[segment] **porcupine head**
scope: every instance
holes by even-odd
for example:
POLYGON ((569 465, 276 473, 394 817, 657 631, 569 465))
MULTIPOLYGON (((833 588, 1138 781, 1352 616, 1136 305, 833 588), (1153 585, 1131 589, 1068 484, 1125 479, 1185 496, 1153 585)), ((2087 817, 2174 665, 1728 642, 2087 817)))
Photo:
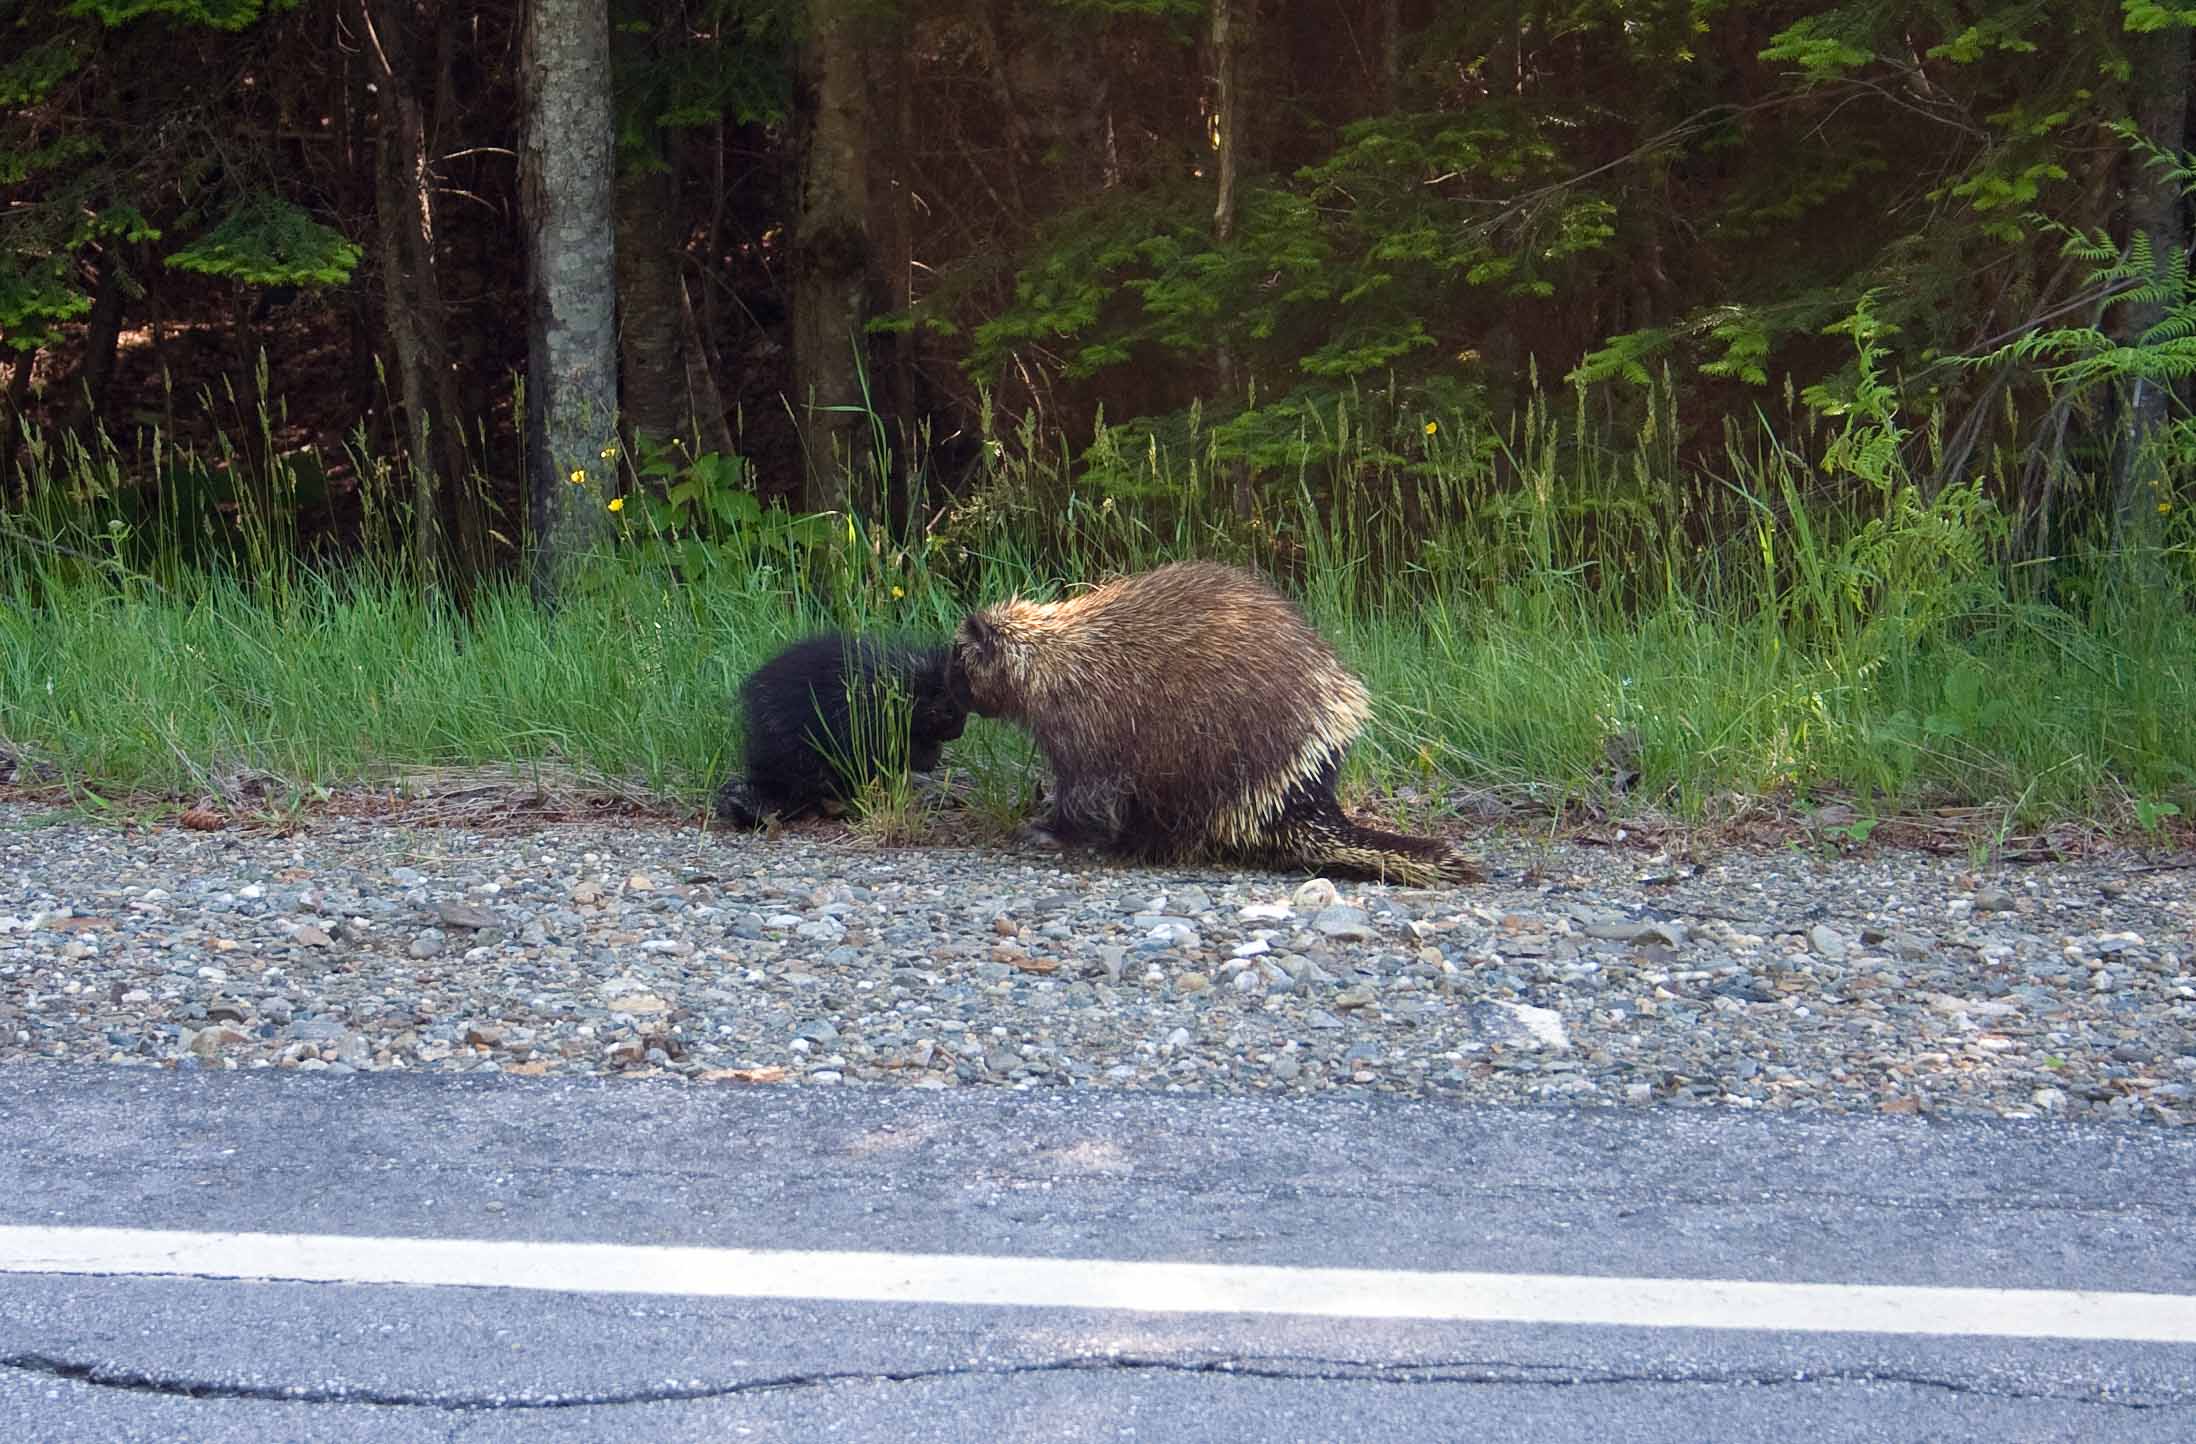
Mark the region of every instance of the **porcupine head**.
POLYGON ((1019 721, 1027 716, 1030 700, 1039 683, 1036 641, 1042 636, 1049 607, 1017 598, 965 616, 958 629, 949 663, 949 680, 953 693, 978 716, 1019 721))

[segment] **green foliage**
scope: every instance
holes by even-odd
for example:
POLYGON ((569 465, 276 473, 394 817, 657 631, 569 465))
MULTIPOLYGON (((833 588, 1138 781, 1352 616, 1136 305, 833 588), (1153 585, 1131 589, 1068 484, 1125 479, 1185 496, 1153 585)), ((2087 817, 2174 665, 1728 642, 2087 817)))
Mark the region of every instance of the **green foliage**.
POLYGON ((2182 809, 2174 803, 2139 797, 2132 805, 2139 826, 2145 833, 2156 834, 2166 820, 2182 815, 2182 809))
POLYGON ((666 25, 663 8, 628 0, 612 5, 612 85, 620 165, 645 172, 665 170, 664 132, 709 126, 728 116, 737 123, 777 124, 788 114, 791 100, 790 39, 799 10, 792 0, 702 0, 694 15, 666 25))
MULTIPOLYGON (((1850 359, 1821 341, 1826 326, 1874 291, 1891 375, 1909 374, 1995 330, 2010 332, 2052 279, 2036 244, 2039 220, 2088 204, 2074 178, 2095 172, 2094 138, 2124 102, 2127 31, 2113 8, 2043 6, 2019 0, 1954 11, 1859 0, 1787 14, 1755 58, 1734 56, 1730 43, 1760 17, 1730 6, 1621 7, 1588 1, 1500 16, 1456 9, 1410 37, 1410 72, 1395 113, 1352 116, 1311 135, 1293 172, 1245 175, 1230 240, 1213 241, 1211 186, 1162 180, 1055 219, 1018 266, 1013 302, 977 319, 967 370, 976 377, 1042 370, 1103 395, 1112 374, 1181 376, 1175 406, 1206 390, 1218 358, 1274 395, 1398 375, 1407 387, 1454 372, 1455 359, 1494 351, 1514 368, 1561 337, 1563 365, 1582 383, 1621 377, 1643 388, 1665 361, 1713 400, 1727 382, 1766 388, 1785 370, 1799 386, 1850 387, 1850 359), (1520 46, 1540 45, 1538 65, 1557 65, 1548 39, 1592 36, 1594 93, 1502 84, 1520 46), (1610 94, 1623 94, 1623 125, 1610 123, 1610 94), (1580 320, 1606 328, 1578 346, 1580 320)), ((2129 26, 2158 19, 2134 0, 2129 26)))
POLYGON ((1806 16, 1778 33, 1762 51, 1762 59, 1796 66, 1812 80, 1831 79, 1866 66, 1876 58, 1873 37, 1878 14, 1859 6, 1844 6, 1823 14, 1806 16))
POLYGON ((1480 292, 1493 302, 1548 299, 1582 258, 1602 248, 1616 232, 1611 199, 1574 187, 1526 206, 1480 212, 1471 195, 1477 185, 1512 185, 1542 172, 1558 154, 1538 119, 1517 106, 1489 102, 1463 116, 1448 111, 1377 118, 1346 126, 1332 154, 1294 175, 1244 186, 1234 233, 1225 245, 1212 240, 1210 191, 1188 187, 1106 199, 1052 227, 1038 256, 1018 274, 1013 304, 977 328, 969 371, 988 374, 1019 346, 1068 344, 1060 370, 1075 379, 1158 354, 1206 358, 1224 344, 1259 364, 1337 383, 1371 377, 1447 347, 1480 292))
POLYGON ((265 16, 295 9, 300 0, 66 0, 61 11, 68 16, 92 18, 109 27, 118 27, 146 17, 159 17, 226 31, 242 30, 265 16))
POLYGON ((83 62, 88 49, 74 35, 63 35, 30 44, 0 66, 0 106, 22 106, 42 102, 61 81, 74 73, 83 62))
POLYGON ((2189 258, 2185 252, 2155 257, 2147 234, 2135 233, 2123 253, 2104 232, 2085 233, 2038 218, 2038 228, 2061 235, 2063 256, 2091 265, 2089 280, 2099 291, 2114 294, 2121 304, 2159 304, 2165 314, 2131 342, 2119 342, 2097 324, 2036 328, 1988 353, 1963 359, 1972 366, 2042 363, 2045 377, 2056 387, 2078 393, 2107 383, 2141 380, 2169 387, 2196 374, 2196 286, 2192 286, 2189 258))
POLYGON ((81 205, 64 214, 49 208, 23 217, 10 250, 0 251, 0 337, 20 351, 51 344, 59 335, 58 326, 88 312, 92 301, 75 283, 71 262, 78 251, 107 238, 131 243, 159 238, 160 233, 133 204, 113 203, 97 209, 81 205))
POLYGON ((2129 33, 2148 33, 2171 28, 2188 28, 2196 25, 2196 5, 2172 0, 2121 0, 2125 27, 2129 33))
POLYGON ((1576 384, 1595 384, 1619 378, 1643 388, 1652 382, 1656 367, 1685 353, 1699 374, 1767 386, 1775 347, 1787 341, 1821 334, 1828 325, 1848 313, 1853 300, 1836 289, 1824 289, 1791 295, 1775 305, 1722 304, 1704 307, 1675 324, 1616 334, 1586 354, 1565 379, 1576 384))
POLYGON ((53 342, 59 335, 57 326, 90 310, 91 298, 67 284, 65 267, 56 260, 35 261, 26 266, 22 257, 0 256, 0 336, 14 349, 25 352, 53 342))
POLYGON ((348 280, 362 254, 361 248, 278 197, 262 193, 245 197, 211 230, 165 258, 169 266, 261 285, 336 285, 348 280))
POLYGON ((199 235, 207 181, 236 167, 190 69, 205 59, 188 48, 213 34, 224 37, 296 8, 297 0, 64 0, 13 21, 9 59, 0 64, 0 209, 0 336, 21 351, 51 345, 62 338, 61 326, 90 309, 83 287, 92 276, 117 274, 135 293, 137 260, 126 246, 174 232, 185 243, 168 258, 178 268, 261 283, 330 284, 348 279, 360 250, 279 196, 248 194, 210 231, 199 235))
MULTIPOLYGON (((2102 307, 2093 307, 2087 323, 2033 327, 1995 348, 1959 359, 1962 365, 1979 371, 2036 370, 2058 405, 2069 409, 2087 404, 2099 393, 2127 394, 2133 388, 2149 386, 2166 398, 2169 409, 2164 423, 2142 438, 2139 454, 2118 458, 2126 465, 2143 464, 2155 491, 2141 504, 2170 519, 2196 456, 2196 417, 2181 398, 2182 388, 2196 373, 2196 282, 2185 250, 2158 257, 2147 234, 2137 230, 2122 249, 2102 230, 2086 231, 2039 216, 2032 219, 2039 232, 2059 236, 2061 256, 2088 269, 2087 284, 2096 296, 2112 296, 2120 305, 2157 309, 2157 319, 2131 338, 2102 325, 2102 307)), ((2184 196, 2196 193, 2196 168, 2187 157, 2165 152, 2123 127, 2122 133, 2149 169, 2184 196)), ((2196 580, 2196 548, 2168 543, 2162 557, 2179 567, 2183 581, 2196 580)))
MULTIPOLYGON (((1800 89, 1747 117, 1749 151, 1779 156, 1775 166, 1744 165, 1716 224, 1735 241, 1759 242, 1780 265, 1755 273, 1744 256, 1733 256, 1737 294, 1703 300, 1682 315, 1612 336, 1572 374, 1587 381, 1620 375, 1639 383, 1662 355, 1683 358, 1703 375, 1762 384, 1831 317, 1874 290, 1883 319, 1896 331, 1895 366, 1924 362, 1968 348, 1976 329, 2026 333, 2022 309, 2048 281, 2034 243, 2088 204, 2077 181, 2097 171, 2096 135, 2115 124, 2130 92, 2129 34, 2182 21, 2183 1, 2124 0, 2122 6, 2054 6, 2011 0, 1951 11, 1850 0, 1791 19, 1760 51, 1762 61, 1798 72, 1800 89), (1898 209, 1913 192, 1901 155, 1960 136, 1908 221, 1898 209), (1869 244, 1831 245, 1818 231, 1791 245, 1792 229, 1856 202, 1838 233, 1869 244), (1851 127, 1809 130, 1786 150, 1767 143, 1785 111, 1851 127), (1871 94, 1912 96, 1869 120, 1871 94)), ((1831 389, 1851 384, 1849 376, 1813 378, 1831 389)))
POLYGON ((64 170, 83 163, 99 154, 99 145, 93 138, 83 135, 63 135, 45 145, 21 151, 0 151, 0 186, 17 186, 37 174, 64 170))
MULTIPOLYGON (((1575 384, 1590 385, 1620 378, 1642 387, 1652 384, 1652 368, 1664 359, 1679 338, 1680 331, 1666 327, 1653 327, 1612 336, 1599 348, 1588 353, 1565 379, 1575 384)), ((1697 321, 1688 331, 1702 328, 1697 321)))
POLYGON ((827 514, 797 516, 779 508, 765 507, 752 491, 746 459, 710 451, 691 458, 678 446, 639 435, 632 467, 640 486, 616 505, 623 534, 628 541, 696 573, 726 563, 759 567, 774 561, 803 570, 806 558, 831 537, 833 519, 827 514))

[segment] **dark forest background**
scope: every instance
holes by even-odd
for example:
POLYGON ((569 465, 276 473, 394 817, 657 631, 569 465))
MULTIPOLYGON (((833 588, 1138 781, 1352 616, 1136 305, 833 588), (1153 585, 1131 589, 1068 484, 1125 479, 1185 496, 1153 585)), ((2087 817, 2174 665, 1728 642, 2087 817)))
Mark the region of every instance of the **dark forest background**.
MULTIPOLYGON (((2049 555, 2085 531, 2160 545, 2188 414, 2185 183, 2191 14, 2178 3, 1721 3, 1717 0, 1030 0, 969 4, 836 0, 621 0, 612 7, 620 401, 626 432, 743 460, 738 482, 764 500, 926 522, 1019 444, 1133 500, 1156 450, 1215 469, 1246 519, 1278 490, 1350 488, 1370 454, 1406 471, 1439 435, 1501 473, 1504 436, 1538 395, 1601 382, 1581 445, 1634 435, 1659 386, 1708 527, 1730 419, 1838 413, 1874 383, 1925 418, 1901 442, 1927 486, 1980 481, 2017 517, 2025 551, 2049 555), (1856 338, 1881 351, 1869 381, 1856 338)), ((276 445, 328 455, 320 529, 355 532, 360 457, 392 457, 426 434, 449 547, 466 566, 493 566, 520 541, 514 393, 526 369, 524 242, 516 158, 520 6, 403 0, 16 0, 0 13, 0 303, 8 472, 19 499, 31 485, 22 422, 48 435, 190 438, 225 415, 247 433, 267 403, 276 445)))

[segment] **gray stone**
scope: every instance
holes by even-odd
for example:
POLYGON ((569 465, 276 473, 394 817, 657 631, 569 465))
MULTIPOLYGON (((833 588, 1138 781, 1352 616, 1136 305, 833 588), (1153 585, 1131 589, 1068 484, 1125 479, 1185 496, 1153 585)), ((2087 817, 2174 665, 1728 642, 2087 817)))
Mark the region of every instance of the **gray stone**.
POLYGON ((502 921, 488 908, 461 901, 444 901, 437 904, 436 912, 442 923, 450 927, 471 930, 478 930, 499 927, 502 921))
POLYGON ((1299 912, 1315 912, 1337 903, 1339 896, 1337 888, 1330 880, 1323 878, 1313 878, 1301 884, 1295 889, 1291 899, 1293 907, 1299 912))
POLYGON ((1377 936, 1366 913, 1358 908, 1336 905, 1321 909, 1312 917, 1311 924, 1319 933, 1332 940, 1340 942, 1371 942, 1377 936))
POLYGON ((1155 943, 1161 947, 1188 952, 1200 949, 1203 945, 1199 934, 1180 919, 1162 918, 1151 925, 1146 936, 1147 943, 1155 943))
POLYGON ((1300 1091, 1367 1086, 1395 1093, 1543 1104, 1569 1098, 1874 1113, 1887 1096, 1959 1111, 2111 1117, 2132 1128, 2196 1122, 2196 990, 2179 879, 2129 872, 2125 855, 2024 866, 2010 911, 1979 907, 1967 860, 1892 848, 1830 859, 1733 848, 1708 871, 1642 878, 1636 855, 1561 842, 1489 841, 1497 881, 1470 890, 1312 885, 1301 914, 1285 904, 1298 880, 1267 873, 1103 865, 1077 856, 851 847, 829 833, 700 838, 635 819, 483 833, 329 814, 293 838, 158 829, 124 837, 71 823, 8 856, 26 878, 10 911, 0 905, 0 1065, 49 1058, 241 1069, 610 1072, 795 1067, 791 1078, 889 1086, 1025 1086, 1068 1079, 1099 1087, 1300 1091), (445 934, 432 960, 409 949, 427 926, 445 934), (392 883, 391 864, 415 853, 437 859, 392 883), (27 938, 31 918, 52 916, 67 926, 27 938))

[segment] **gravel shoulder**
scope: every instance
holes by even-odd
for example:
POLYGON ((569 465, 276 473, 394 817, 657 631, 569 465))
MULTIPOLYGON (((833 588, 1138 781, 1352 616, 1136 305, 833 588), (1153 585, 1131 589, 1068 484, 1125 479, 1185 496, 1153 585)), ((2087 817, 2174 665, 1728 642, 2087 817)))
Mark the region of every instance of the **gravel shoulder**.
POLYGON ((1298 1094, 1340 1089, 1537 1103, 2073 1116, 2167 1125, 2196 1120, 2196 872, 2125 853, 2059 864, 1992 867, 1904 850, 1841 858, 1797 850, 1735 849, 1689 862, 1642 850, 1481 838, 1489 883, 1437 892, 1261 873, 1134 869, 1020 852, 873 847, 823 834, 772 839, 659 825, 562 824, 502 833, 319 816, 292 835, 103 828, 33 805, 0 801, 0 1063, 679 1076, 718 1086, 1078 1087, 1298 1094))

